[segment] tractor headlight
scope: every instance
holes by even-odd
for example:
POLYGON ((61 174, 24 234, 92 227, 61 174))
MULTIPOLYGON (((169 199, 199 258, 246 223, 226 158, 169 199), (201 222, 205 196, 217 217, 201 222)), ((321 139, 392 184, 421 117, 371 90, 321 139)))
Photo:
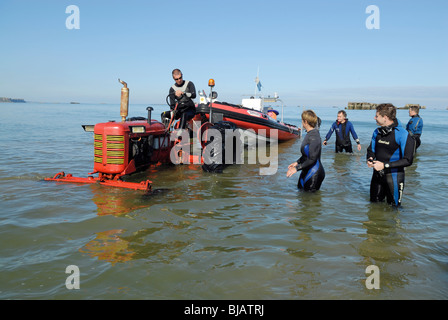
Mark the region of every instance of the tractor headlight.
POLYGON ((146 132, 146 128, 143 126, 130 126, 131 132, 134 133, 144 133, 146 132))
POLYGON ((94 125, 82 125, 82 126, 84 130, 84 131, 89 132, 94 132, 94 125))

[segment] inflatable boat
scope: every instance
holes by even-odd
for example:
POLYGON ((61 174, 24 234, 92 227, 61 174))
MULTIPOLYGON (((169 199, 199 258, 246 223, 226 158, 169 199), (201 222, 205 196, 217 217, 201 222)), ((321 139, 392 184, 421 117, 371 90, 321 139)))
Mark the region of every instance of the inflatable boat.
POLYGON ((258 110, 254 108, 244 106, 244 100, 253 100, 257 103, 259 99, 243 99, 243 104, 239 105, 216 101, 212 102, 202 102, 197 105, 197 116, 206 117, 207 121, 214 123, 220 121, 226 121, 234 123, 239 128, 246 130, 252 129, 257 134, 270 138, 273 133, 272 129, 276 129, 278 133, 278 141, 285 141, 293 139, 300 138, 301 134, 300 128, 296 126, 279 121, 268 115, 269 109, 265 110, 258 110))

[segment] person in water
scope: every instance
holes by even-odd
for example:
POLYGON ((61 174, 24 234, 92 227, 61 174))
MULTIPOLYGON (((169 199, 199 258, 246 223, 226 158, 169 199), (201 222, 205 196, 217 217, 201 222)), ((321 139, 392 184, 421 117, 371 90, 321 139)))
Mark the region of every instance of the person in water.
POLYGON ((267 112, 268 115, 275 120, 277 120, 277 116, 279 113, 278 111, 273 109, 269 109, 267 112))
POLYGON ((361 150, 361 145, 358 137, 355 131, 352 122, 348 121, 346 112, 344 110, 340 110, 337 115, 337 119, 332 125, 325 138, 323 142, 324 145, 327 145, 327 141, 329 140, 333 132, 336 131, 336 135, 335 150, 336 153, 344 151, 344 150, 349 153, 353 153, 352 146, 350 136, 350 132, 357 145, 358 152, 361 150))
POLYGON ((421 117, 419 115, 419 107, 417 106, 412 106, 410 107, 409 108, 409 115, 411 118, 407 124, 406 129, 411 136, 415 139, 415 151, 420 146, 421 142, 420 137, 422 133, 423 125, 423 121, 421 117))
POLYGON ((178 69, 174 69, 172 72, 172 76, 175 82, 169 89, 169 103, 171 111, 162 112, 162 118, 169 121, 171 117, 171 112, 175 110, 174 115, 175 120, 181 119, 180 120, 179 128, 184 129, 187 127, 188 121, 194 117, 196 113, 195 103, 193 101, 196 97, 196 90, 193 82, 187 80, 183 80, 183 76, 182 72, 178 69))
POLYGON ((374 130, 371 142, 367 150, 367 164, 369 168, 373 168, 373 173, 370 188, 370 202, 380 202, 387 198, 387 203, 391 204, 397 207, 401 205, 402 197, 404 186, 405 173, 404 168, 412 164, 413 161, 414 147, 415 142, 404 128, 398 124, 396 117, 396 107, 391 104, 381 104, 377 106, 375 120, 380 127, 374 130))
POLYGON ((325 177, 325 172, 321 162, 321 140, 318 128, 317 129, 318 121, 318 116, 311 110, 305 110, 302 114, 302 125, 307 133, 301 145, 301 150, 302 156, 295 162, 288 166, 287 177, 290 177, 298 171, 302 171, 299 178, 298 184, 298 188, 304 190, 313 192, 319 190, 325 177))

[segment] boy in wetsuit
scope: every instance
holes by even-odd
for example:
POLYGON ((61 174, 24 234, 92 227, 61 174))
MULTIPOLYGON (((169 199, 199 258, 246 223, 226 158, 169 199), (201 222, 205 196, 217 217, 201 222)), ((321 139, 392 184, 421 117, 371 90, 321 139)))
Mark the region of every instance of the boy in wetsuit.
POLYGON ((413 161, 414 145, 414 141, 403 127, 398 125, 396 117, 396 108, 391 104, 381 104, 377 106, 375 120, 380 127, 374 131, 370 145, 367 150, 367 166, 374 169, 371 181, 370 190, 370 202, 376 202, 383 201, 386 197, 388 203, 398 207, 400 206, 404 187, 405 174, 404 167, 411 165, 413 161))
POLYGON ((417 106, 410 106, 409 109, 409 115, 411 118, 407 124, 406 129, 411 136, 415 139, 415 151, 420 146, 421 142, 420 137, 422 133, 423 125, 423 121, 421 117, 419 115, 419 107, 417 106))
POLYGON ((335 150, 336 153, 344 151, 344 150, 349 153, 353 153, 350 137, 350 133, 351 133, 357 144, 358 151, 362 150, 361 149, 361 145, 357 135, 351 122, 348 121, 346 112, 344 110, 340 110, 337 115, 337 119, 332 125, 323 142, 324 145, 327 145, 327 141, 330 139, 333 132, 336 131, 336 135, 335 150))
POLYGON ((288 166, 287 177, 291 176, 302 169, 298 183, 298 188, 307 191, 313 192, 319 190, 322 183, 325 177, 325 172, 321 162, 321 140, 319 132, 317 128, 318 124, 318 118, 312 110, 305 110, 302 114, 302 125, 307 132, 307 133, 301 145, 301 150, 302 156, 295 162, 288 166))

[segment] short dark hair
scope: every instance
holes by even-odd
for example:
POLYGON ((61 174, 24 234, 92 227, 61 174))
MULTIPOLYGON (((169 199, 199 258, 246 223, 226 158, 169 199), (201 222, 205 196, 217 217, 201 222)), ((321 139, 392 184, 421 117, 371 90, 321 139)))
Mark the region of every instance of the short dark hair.
POLYGON ((376 111, 377 111, 379 115, 384 116, 382 117, 386 116, 391 120, 395 120, 396 118, 396 108, 393 104, 389 103, 382 103, 384 104, 380 104, 376 107, 376 111))
POLYGON ((342 113, 343 114, 345 118, 347 118, 347 114, 344 110, 340 110, 339 109, 338 114, 342 113))
POLYGON ((181 74, 182 76, 182 74, 181 70, 176 68, 176 70, 175 68, 172 72, 172 75, 177 74, 181 74))
POLYGON ((419 106, 410 106, 409 109, 410 110, 414 111, 416 114, 419 114, 419 108, 420 110, 419 106))

